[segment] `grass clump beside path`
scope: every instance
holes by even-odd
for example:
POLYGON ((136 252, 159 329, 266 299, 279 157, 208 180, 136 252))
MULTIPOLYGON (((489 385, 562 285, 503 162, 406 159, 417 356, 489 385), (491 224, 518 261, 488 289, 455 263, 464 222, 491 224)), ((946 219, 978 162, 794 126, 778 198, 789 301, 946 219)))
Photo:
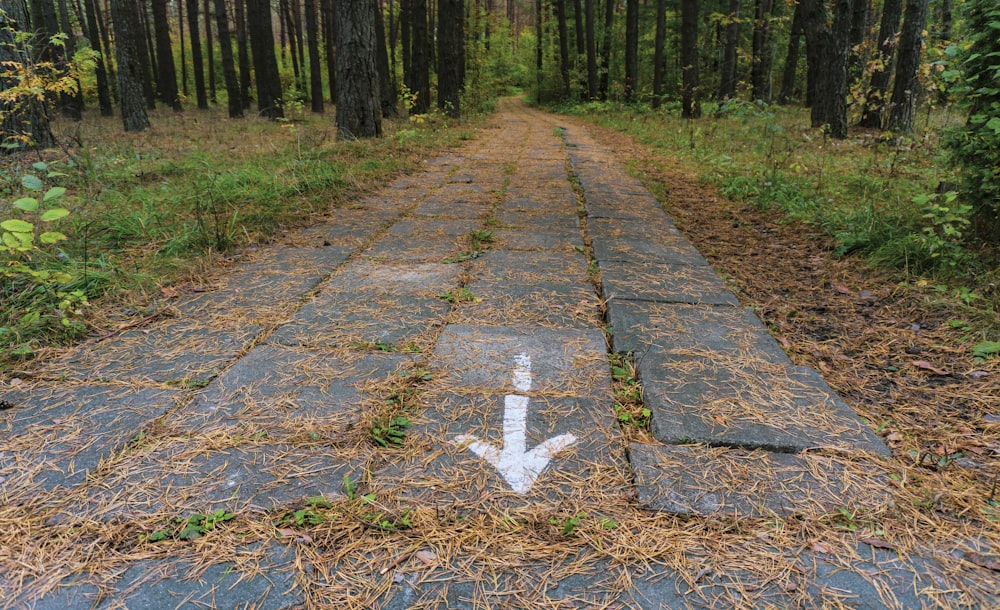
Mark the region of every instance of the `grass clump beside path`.
POLYGON ((124 134, 117 119, 89 116, 78 124, 60 120, 53 126, 62 148, 0 159, 0 213, 5 243, 27 235, 23 221, 32 225, 32 247, 0 249, 0 259, 7 270, 0 280, 0 368, 37 352, 40 348, 78 338, 103 325, 110 312, 127 309, 139 311, 168 285, 195 281, 237 250, 271 240, 292 228, 305 225, 333 209, 347 207, 362 194, 418 168, 422 159, 473 135, 469 126, 448 124, 433 115, 416 124, 403 119, 384 124, 386 136, 375 140, 337 141, 332 115, 307 115, 293 122, 225 118, 224 108, 205 111, 154 111, 151 130, 137 134, 124 134), (42 201, 42 210, 25 210, 24 196, 41 197, 54 187, 67 189, 56 203, 69 214, 48 223, 42 215, 49 202, 42 201), (42 231, 63 235, 63 239, 38 239, 42 231), (11 272, 17 262, 22 273, 11 272))

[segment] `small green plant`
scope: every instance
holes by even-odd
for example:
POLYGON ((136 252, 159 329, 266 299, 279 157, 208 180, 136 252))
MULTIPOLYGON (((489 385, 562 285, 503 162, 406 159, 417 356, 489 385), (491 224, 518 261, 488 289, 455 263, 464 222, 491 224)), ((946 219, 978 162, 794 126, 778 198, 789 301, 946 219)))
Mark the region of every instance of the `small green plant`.
POLYGON ((203 536, 214 529, 219 525, 235 518, 235 514, 220 509, 211 513, 205 514, 193 514, 186 518, 180 516, 174 520, 175 528, 157 530, 143 537, 144 541, 157 542, 169 539, 184 540, 194 540, 203 536))
POLYGON ((615 398, 615 408, 620 426, 633 426, 640 429, 647 429, 650 421, 651 411, 643 405, 643 389, 637 377, 634 360, 630 354, 624 354, 616 353, 611 356, 611 368, 615 398))
POLYGON ((413 525, 410 513, 411 513, 411 508, 405 508, 400 516, 396 517, 382 513, 367 513, 361 516, 361 521, 370 526, 379 529, 392 532, 404 530, 412 529, 413 525))
POLYGON ((345 474, 343 480, 343 487, 345 495, 353 502, 355 501, 363 505, 371 503, 375 500, 376 494, 372 493, 361 495, 358 494, 357 486, 351 478, 349 474, 345 474))
POLYGON ((855 517, 855 514, 842 506, 833 517, 833 523, 836 528, 841 530, 853 532, 857 531, 858 527, 855 517))
POLYGON ((481 250, 484 244, 491 244, 494 239, 494 234, 492 230, 484 229, 480 230, 475 230, 469 233, 469 241, 472 248, 475 251, 481 250))
POLYGON ((561 531, 563 535, 568 536, 574 535, 575 531, 588 516, 585 512, 579 512, 572 516, 561 520, 557 518, 551 518, 550 521, 551 525, 561 526, 561 531))
POLYGON ((445 292, 439 295, 440 298, 450 303, 476 303, 481 302, 480 298, 476 297, 468 287, 462 287, 462 288, 445 292))
POLYGON ((962 269, 972 260, 969 254, 962 246, 962 241, 971 224, 972 205, 957 203, 958 193, 948 192, 943 194, 919 195, 913 199, 914 203, 921 206, 923 211, 922 217, 929 224, 923 228, 923 244, 930 259, 939 259, 939 266, 962 269))
POLYGON ((306 502, 306 507, 292 512, 287 513, 279 520, 278 525, 295 525, 300 527, 305 526, 319 525, 324 522, 327 518, 320 509, 329 509, 333 507, 332 503, 321 497, 311 497, 306 502))
POLYGON ((972 347, 972 352, 975 360, 978 361, 990 360, 1000 354, 1000 342, 992 341, 984 341, 972 347))
POLYGON ((478 250, 473 250, 453 256, 447 257, 441 261, 446 264, 454 264, 476 259, 484 255, 484 253, 478 250))
POLYGON ((378 445, 385 448, 400 447, 407 437, 407 430, 413 425, 409 418, 402 414, 398 414, 383 418, 376 419, 370 429, 370 437, 373 442, 378 445))

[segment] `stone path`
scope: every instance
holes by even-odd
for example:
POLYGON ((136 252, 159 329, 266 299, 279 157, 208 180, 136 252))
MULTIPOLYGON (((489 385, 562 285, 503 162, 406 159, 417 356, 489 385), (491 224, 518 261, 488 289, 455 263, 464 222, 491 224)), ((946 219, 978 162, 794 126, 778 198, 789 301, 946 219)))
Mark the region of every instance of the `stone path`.
POLYGON ((84 346, 49 367, 48 378, 4 390, 0 422, 0 522, 25 524, 0 545, 0 595, 6 607, 64 608, 291 607, 624 607, 643 608, 787 606, 916 607, 954 598, 954 586, 931 564, 858 544, 844 561, 751 538, 776 564, 797 566, 798 573, 769 578, 739 559, 695 575, 677 567, 699 563, 718 523, 886 509, 884 444, 812 370, 793 365, 753 313, 743 307, 646 190, 580 127, 561 127, 558 119, 512 102, 505 104, 496 125, 453 154, 429 161, 423 173, 398 180, 301 234, 296 246, 263 251, 209 291, 180 299, 147 325, 84 346), (614 406, 609 351, 631 357, 644 388, 652 439, 620 431, 614 406), (697 536, 670 538, 684 524, 707 523, 697 536))

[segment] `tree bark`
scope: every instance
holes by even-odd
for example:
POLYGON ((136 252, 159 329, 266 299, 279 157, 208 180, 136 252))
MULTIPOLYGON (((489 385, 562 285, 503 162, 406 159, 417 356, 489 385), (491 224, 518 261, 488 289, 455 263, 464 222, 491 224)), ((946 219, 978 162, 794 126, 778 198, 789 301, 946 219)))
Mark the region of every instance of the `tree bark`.
POLYGON ((781 90, 777 100, 779 104, 787 104, 794 95, 801 43, 801 38, 804 31, 804 2, 797 2, 794 9, 789 36, 789 41, 783 73, 781 90))
POLYGON ((772 69, 770 19, 773 7, 773 0, 756 0, 755 15, 752 43, 752 59, 751 76, 752 96, 754 100, 760 100, 766 103, 771 102, 771 73, 772 69))
POLYGON ((656 5, 656 26, 654 42, 654 63, 653 96, 651 102, 652 108, 659 108, 662 102, 664 90, 665 66, 664 50, 666 35, 666 0, 657 0, 656 5))
POLYGON ((889 123, 890 130, 899 133, 909 133, 913 131, 913 118, 919 87, 917 76, 920 64, 923 38, 922 32, 926 24, 929 0, 907 0, 899 42, 899 49, 892 95, 890 105, 891 109, 889 123))
MULTIPOLYGON (((563 91, 563 99, 568 98, 570 94, 570 64, 566 0, 554 0, 554 6, 556 14, 559 40, 560 74, 563 91)), ((631 2, 638 0, 628 0, 631 2)))
POLYGON ((862 75, 865 62, 865 57, 862 52, 862 46, 868 33, 868 17, 870 10, 870 0, 853 0, 851 31, 850 36, 850 48, 848 62, 848 80, 849 84, 857 81, 862 75))
POLYGON ((903 0, 885 0, 878 36, 879 61, 878 68, 872 72, 859 123, 860 126, 875 129, 883 128, 886 97, 891 80, 893 62, 895 55, 896 38, 899 28, 902 11, 903 0))
POLYGON ((588 99, 593 100, 598 99, 599 95, 598 68, 597 63, 594 4, 597 0, 585 0, 586 28, 587 77, 588 99))
POLYGON ((461 115, 460 100, 463 84, 462 66, 464 62, 464 13, 462 0, 438 0, 438 57, 439 61, 438 80, 438 107, 450 116, 457 117, 461 115))
POLYGON ((416 95, 411 111, 415 114, 426 114, 430 109, 430 65, 427 0, 412 0, 411 6, 412 18, 411 40, 412 44, 411 59, 411 93, 416 95))
POLYGON ((142 37, 142 29, 139 20, 139 9, 137 0, 110 0, 111 14, 115 35, 115 46, 118 69, 119 91, 124 131, 144 131, 151 126, 146 112, 142 81, 143 66, 139 57, 140 49, 138 42, 142 37))
POLYGON ((338 5, 339 13, 336 25, 337 58, 336 62, 338 86, 336 105, 337 139, 371 138, 381 135, 381 112, 379 96, 379 79, 376 63, 377 34, 375 30, 377 21, 375 12, 377 8, 375 0, 340 0, 338 5))
MULTIPOLYGON (((7 102, 0 101, 2 120, 0 126, 0 154, 9 154, 36 148, 46 148, 55 144, 55 139, 50 129, 47 105, 44 95, 38 95, 27 92, 16 100, 7 102)), ((0 15, 0 62, 13 62, 19 64, 25 64, 31 61, 32 50, 25 44, 16 40, 16 33, 26 31, 30 27, 27 6, 23 0, 0 0, 0 8, 4 13, 0 15)), ((18 80, 6 76, 4 70, 0 68, 0 93, 15 88, 19 85, 18 80)))
POLYGON ((701 114, 699 95, 698 53, 697 41, 699 8, 699 0, 681 0, 681 47, 682 83, 682 117, 690 119, 699 118, 701 114))
POLYGON ((810 25, 807 44, 813 44, 816 48, 815 60, 821 68, 816 90, 816 96, 811 113, 811 123, 813 127, 828 126, 831 137, 838 139, 846 138, 848 129, 846 100, 847 96, 847 66, 852 8, 852 0, 835 0, 833 26, 828 23, 825 8, 821 2, 815 2, 816 6, 807 21, 810 25))
POLYGON ((310 75, 310 88, 311 110, 315 113, 324 113, 324 98, 322 84, 322 69, 320 57, 317 12, 316 4, 318 0, 305 0, 304 8, 305 12, 305 18, 306 40, 308 48, 310 75))
POLYGON ((735 98, 737 91, 737 55, 739 43, 740 0, 729 0, 729 11, 725 31, 725 44, 721 68, 720 83, 717 99, 724 100, 735 98))
POLYGON ((392 83, 389 67, 389 60, 386 45, 386 36, 382 11, 376 7, 375 15, 376 19, 376 65, 379 75, 381 112, 384 119, 398 116, 396 93, 392 83))
POLYGON ((336 97, 336 63, 335 40, 335 29, 336 17, 334 9, 334 0, 320 0, 321 2, 324 42, 324 53, 327 65, 328 79, 328 84, 330 92, 330 99, 331 103, 335 103, 336 97))
POLYGON ((157 87, 160 100, 176 111, 182 111, 177 84, 177 78, 171 45, 169 26, 167 15, 167 0, 152 0, 152 8, 153 24, 156 43, 156 49, 158 69, 157 74, 157 87))
POLYGON ((639 26, 639 0, 626 0, 625 62, 624 100, 627 104, 636 101, 638 85, 638 48, 639 26))
POLYGON ((226 8, 225 0, 214 0, 217 30, 219 35, 221 62, 222 60, 223 76, 227 93, 228 114, 230 118, 242 118, 244 113, 239 80, 237 74, 232 48, 232 40, 226 8))
POLYGON ((88 36, 92 48, 100 54, 96 61, 95 72, 100 111, 101 115, 107 117, 113 115, 113 109, 109 86, 108 77, 105 65, 105 59, 110 50, 102 47, 96 13, 95 0, 84 0, 84 8, 86 15, 88 36))
POLYGON ((208 109, 208 100, 205 85, 204 65, 202 54, 198 16, 198 0, 186 0, 189 36, 191 43, 191 56, 193 67, 197 109, 208 109))
POLYGON ((243 110, 249 109, 251 104, 250 90, 251 86, 251 76, 250 61, 248 53, 248 37, 247 32, 244 0, 234 0, 234 16, 236 24, 237 58, 239 67, 240 97, 243 110))
POLYGON ((212 11, 209 4, 210 0, 203 0, 203 9, 205 22, 206 44, 207 74, 208 93, 209 101, 213 104, 217 104, 217 88, 215 72, 214 46, 214 38, 212 24, 212 11))
POLYGON ((152 37, 152 30, 149 23, 147 5, 143 0, 138 3, 140 33, 138 40, 140 61, 143 67, 142 80, 143 89, 148 109, 155 110, 156 98, 156 89, 155 85, 157 70, 155 59, 155 49, 152 37))
POLYGON ((179 38, 181 73, 181 88, 182 92, 185 97, 189 96, 186 50, 184 31, 185 25, 184 9, 185 3, 181 0, 177 0, 177 18, 179 38))
MULTIPOLYGON (((68 5, 66 0, 58 0, 60 31, 67 36, 62 53, 64 68, 68 70, 68 61, 72 59, 76 50, 76 35, 70 23, 68 5)), ((60 94, 60 102, 61 110, 64 116, 73 120, 81 120, 84 107, 83 91, 78 79, 74 79, 78 89, 73 93, 66 93, 60 94)))
POLYGON ((599 96, 601 100, 608 100, 610 84, 610 64, 613 23, 616 0, 605 0, 604 9, 604 29, 602 38, 601 55, 601 67, 599 87, 599 96))
POLYGON ((259 114, 273 120, 283 117, 281 84, 274 49, 274 40, 270 0, 247 0, 246 6, 248 27, 254 66, 259 114))

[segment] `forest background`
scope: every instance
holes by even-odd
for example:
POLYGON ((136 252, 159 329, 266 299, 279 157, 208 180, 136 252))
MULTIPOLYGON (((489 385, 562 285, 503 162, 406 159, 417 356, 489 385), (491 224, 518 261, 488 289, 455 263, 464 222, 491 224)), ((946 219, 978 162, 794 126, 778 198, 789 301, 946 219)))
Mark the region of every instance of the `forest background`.
MULTIPOLYGON (((0 0, 0 113, 3 145, 0 217, 0 350, 5 368, 90 334, 110 332, 157 314, 157 302, 202 281, 245 251, 319 218, 461 139, 469 138, 500 96, 522 93, 536 103, 624 132, 733 200, 823 235, 829 252, 888 272, 903 290, 919 290, 933 307, 945 307, 971 358, 988 359, 1000 353, 997 251, 1000 226, 1000 7, 987 0, 278 0, 0 0)), ((662 197, 665 185, 649 184, 662 197)))

